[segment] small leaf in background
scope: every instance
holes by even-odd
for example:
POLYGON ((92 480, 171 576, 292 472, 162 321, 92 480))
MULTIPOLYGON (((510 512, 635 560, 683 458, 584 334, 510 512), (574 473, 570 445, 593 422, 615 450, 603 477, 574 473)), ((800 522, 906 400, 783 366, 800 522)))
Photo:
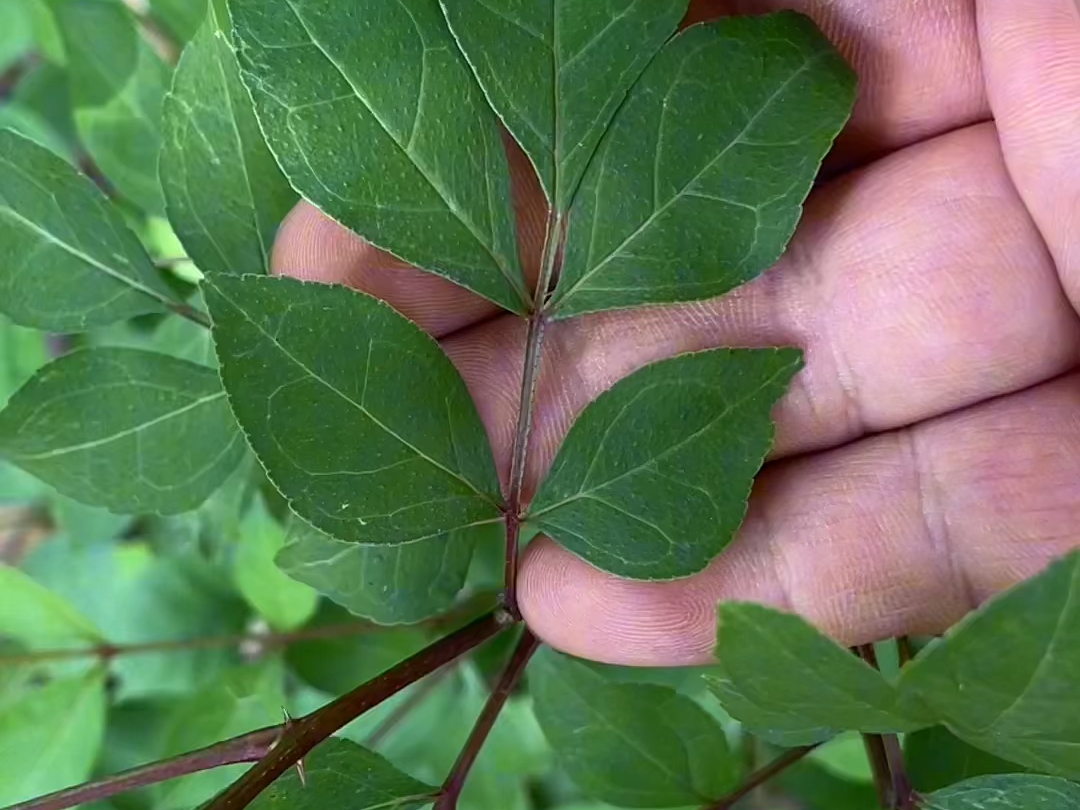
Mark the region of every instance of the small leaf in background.
POLYGON ((44 336, 39 331, 23 328, 0 317, 0 407, 4 406, 10 397, 20 387, 39 369, 48 362, 48 353, 44 336))
POLYGON ((250 97, 241 81, 236 58, 229 39, 230 23, 225 11, 212 4, 195 40, 186 48, 178 66, 171 93, 166 97, 163 116, 164 140, 160 171, 169 217, 188 252, 201 270, 237 274, 269 272, 269 256, 277 228, 297 199, 265 143, 254 114, 250 97))
POLYGON ((563 273, 552 301, 559 319, 599 310, 712 298, 749 281, 775 262, 785 248, 825 154, 850 114, 856 93, 853 73, 809 19, 789 11, 756 17, 730 17, 689 28, 664 46, 628 95, 584 177, 570 217, 563 273))
MULTIPOLYGON (((757 603, 721 603, 718 609, 718 641, 716 652, 727 680, 746 700, 770 713, 788 717, 795 723, 871 733, 909 732, 923 724, 906 716, 898 706, 899 692, 882 674, 793 614, 777 611, 757 603)), ((728 705, 727 709, 736 719, 740 719, 738 706, 728 705)))
MULTIPOLYGON (((371 627, 368 631, 334 638, 326 638, 303 641, 290 645, 286 651, 286 662, 305 682, 322 691, 335 696, 345 693, 385 671, 426 646, 429 641, 428 635, 418 628, 402 628, 387 630, 371 627)), ((360 622, 341 608, 329 603, 322 603, 314 620, 309 625, 312 629, 354 625, 360 622)))
POLYGON ((174 514, 195 508, 223 483, 244 455, 243 440, 229 411, 217 374, 211 369, 158 354, 120 348, 77 351, 52 362, 15 394, 0 415, 0 455, 55 487, 58 491, 79 501, 127 514, 151 513, 174 514))
POLYGON ((879 810, 880 804, 876 790, 871 782, 853 780, 844 777, 808 757, 779 774, 769 785, 779 794, 797 800, 800 810, 879 810))
POLYGON ((1080 647, 1074 641, 1080 637, 1080 553, 1074 552, 1033 578, 992 599, 947 632, 944 638, 929 644, 905 670, 898 685, 904 698, 927 709, 960 738, 979 748, 1032 769, 1068 777, 1080 777, 1080 702, 1077 698, 1077 674, 1080 670, 1080 647))
POLYGON ((0 7, 0 71, 4 71, 34 48, 33 21, 26 4, 21 0, 6 0, 0 7))
POLYGON ((236 548, 233 572, 234 580, 240 592, 252 607, 275 629, 281 631, 293 630, 302 625, 313 615, 317 607, 318 595, 312 588, 287 576, 274 563, 275 556, 285 544, 286 530, 268 511, 260 497, 248 510, 242 522, 240 540, 236 548))
POLYGON ((809 758, 839 777, 854 782, 871 782, 873 778, 872 770, 863 736, 857 733, 849 732, 837 736, 817 748, 809 754, 809 758))
POLYGON ((64 66, 67 59, 63 41, 50 6, 52 0, 22 0, 30 18, 34 37, 37 45, 46 59, 58 66, 64 66))
POLYGON ((184 43, 193 38, 207 15, 208 5, 214 5, 206 0, 149 0, 149 5, 153 16, 160 19, 165 25, 172 36, 180 42, 184 43))
POLYGON ((95 669, 79 677, 56 680, 23 695, 22 699, 6 707, 0 714, 0 805, 4 806, 25 800, 84 781, 89 776, 104 736, 106 705, 104 670, 95 669))
POLYGON ((417 810, 431 803, 439 789, 422 783, 399 771, 383 757, 348 740, 331 738, 314 749, 305 760, 306 779, 303 783, 295 770, 276 781, 249 806, 254 810, 326 810, 330 808, 347 808, 351 810, 417 810))
POLYGON ((268 475, 299 516, 336 539, 357 543, 397 545, 441 537, 499 521, 501 497, 492 454, 474 403, 459 374, 434 340, 378 299, 338 286, 305 283, 288 278, 213 276, 203 283, 224 382, 232 408, 268 475))
POLYGON ((88 506, 53 491, 49 493, 48 503, 51 519, 56 531, 70 536, 73 542, 80 545, 88 545, 96 543, 111 543, 121 536, 132 523, 132 517, 124 515, 118 515, 101 508, 88 506))
POLYGON ((147 212, 162 213, 164 205, 157 177, 157 164, 161 141, 161 106, 172 71, 140 36, 131 13, 122 2, 114 0, 49 0, 66 50, 77 129, 87 150, 104 174, 123 196, 147 212))
POLYGON ((1080 810, 1080 785, 1061 778, 1031 775, 1006 775, 1002 776, 984 776, 945 788, 922 798, 920 807, 924 810, 1080 810))
POLYGON ((68 78, 65 69, 47 62, 34 67, 18 82, 11 95, 0 108, 0 127, 9 127, 37 141, 73 163, 77 144, 77 138, 70 98, 68 78))
MULTIPOLYGON (((161 756, 172 757, 251 731, 282 722, 282 708, 285 704, 283 689, 283 669, 279 661, 270 658, 255 666, 242 667, 227 672, 218 681, 177 704, 165 730, 161 756)), ((197 807, 233 782, 249 766, 239 765, 199 773, 154 787, 154 810, 187 810, 197 807)))
POLYGON ((915 790, 926 793, 942 789, 950 785, 979 776, 998 774, 1012 774, 1025 770, 1014 763, 1002 759, 962 741, 942 726, 934 726, 905 735, 903 746, 905 764, 915 790))
POLYGON ((723 728, 694 701, 665 687, 648 684, 612 683, 584 664, 546 649, 535 659, 528 672, 537 717, 559 761, 571 778, 590 796, 625 807, 677 807, 703 804, 720 797, 734 787, 733 768, 723 728))
MULTIPOLYGON (((234 637, 243 632, 250 615, 244 604, 230 588, 227 577, 192 551, 155 555, 144 543, 82 545, 65 536, 55 536, 36 548, 24 562, 25 571, 54 595, 67 600, 94 624, 110 643, 122 645, 234 637)), ((116 680, 113 691, 119 700, 183 694, 220 679, 222 672, 239 661, 239 643, 203 648, 168 650, 116 657, 109 665, 116 680)), ((61 648, 73 645, 51 642, 47 647, 61 648)))
POLYGON ((621 380, 587 406, 574 423, 530 508, 528 521, 574 553, 607 572, 636 579, 671 579, 699 572, 731 542, 744 517, 751 486, 771 446, 774 432, 770 411, 802 364, 797 349, 721 349, 680 356, 648 366, 621 380))
POLYGON ((175 297, 121 217, 92 183, 54 153, 26 138, 9 131, 0 131, 0 309, 19 324, 54 331, 79 331, 142 314, 164 311, 163 303, 175 297))
POLYGON ((36 582, 20 570, 0 564, 0 638, 12 638, 31 648, 63 648, 67 646, 89 646, 103 642, 103 636, 96 626, 64 599, 36 582))
POLYGON ((277 565, 292 578, 310 586, 356 615, 384 625, 416 623, 442 612, 451 606, 465 583, 476 543, 497 544, 504 530, 499 524, 399 546, 362 545, 335 540, 298 520, 287 545, 277 556, 277 565))
POLYGON ((497 121, 454 41, 435 1, 409 0, 358 7, 327 0, 298 4, 282 0, 231 0, 240 65, 270 147, 294 187, 326 213, 380 247, 428 271, 440 274, 513 312, 525 312, 528 297, 519 264, 506 156, 497 121))
POLYGON ((565 211, 603 134, 630 87, 685 14, 688 0, 619 0, 602 4, 591 0, 548 0, 527 4, 505 0, 441 0, 444 13, 487 98, 535 166, 544 189, 559 211, 565 211))

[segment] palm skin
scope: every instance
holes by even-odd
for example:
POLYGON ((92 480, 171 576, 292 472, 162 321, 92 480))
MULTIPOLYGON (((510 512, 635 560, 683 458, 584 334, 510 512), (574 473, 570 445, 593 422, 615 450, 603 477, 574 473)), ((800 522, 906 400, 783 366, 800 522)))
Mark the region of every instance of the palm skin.
MULTIPOLYGON (((778 444, 755 490, 746 522, 736 542, 700 576, 668 583, 626 582, 602 573, 541 538, 522 561, 520 604, 531 629, 555 647, 580 656, 627 665, 672 666, 707 662, 715 641, 715 605, 722 599, 749 599, 796 611, 848 646, 898 635, 939 633, 992 594, 1035 573, 1080 541, 1080 262, 1080 6, 1071 0, 728 0, 692 3, 690 20, 795 7, 811 15, 852 61, 860 77, 860 100, 785 258, 761 279, 722 299, 693 305, 602 314, 560 323, 551 328, 537 402, 529 478, 534 484, 550 462, 575 414, 604 389, 641 365, 681 352, 722 345, 798 345, 806 350, 807 367, 777 410, 778 444)), ((357 287, 380 296, 437 336, 472 390, 505 477, 516 416, 524 325, 458 287, 398 263, 301 203, 283 226, 274 252, 274 272, 357 287)), ((512 150, 523 253, 535 261, 544 218, 538 190, 521 155, 512 150)))

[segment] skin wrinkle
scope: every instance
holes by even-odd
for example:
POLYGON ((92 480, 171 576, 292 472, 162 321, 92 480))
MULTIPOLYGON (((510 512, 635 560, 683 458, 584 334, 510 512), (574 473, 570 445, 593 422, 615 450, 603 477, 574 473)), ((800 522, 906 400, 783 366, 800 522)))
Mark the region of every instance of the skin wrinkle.
MULTIPOLYGON (((1058 377, 1080 363, 1080 321, 1062 291, 1080 302, 1079 170, 1067 117, 1080 100, 1080 15, 1070 0, 799 0, 858 65, 862 89, 855 117, 833 153, 832 172, 891 151, 888 157, 817 186, 789 252, 766 276, 720 299, 696 304, 593 315, 552 325, 540 384, 529 485, 536 483, 579 409, 610 384, 648 362, 688 350, 718 345, 801 345, 808 365, 777 409, 778 447, 754 491, 747 520, 736 542, 703 575, 671 584, 618 581, 541 539, 531 546, 523 563, 520 599, 527 618, 543 639, 571 653, 626 664, 667 665, 707 661, 713 644, 715 603, 721 598, 750 599, 797 610, 844 643, 866 642, 900 633, 935 633, 954 621, 970 604, 1039 571, 1050 558, 1077 544, 1080 496, 1074 461, 1080 454, 1080 377, 1058 377), (917 488, 912 444, 937 486, 917 488), (936 542, 930 544, 927 513, 938 521, 936 542), (968 125, 987 118, 992 100, 997 124, 968 125), (952 575, 946 557, 951 549, 960 577, 952 575)), ((346 262, 312 271, 313 277, 370 285, 399 274, 402 282, 386 295, 402 312, 425 308, 419 323, 449 337, 443 344, 475 397, 504 476, 517 402, 523 326, 464 295, 424 292, 420 274, 369 267, 353 256, 346 262)), ((333 253, 346 236, 322 234, 326 244, 303 247, 304 234, 282 234, 278 250, 333 253)), ((692 3, 692 11, 772 11, 782 0, 692 3)), ((521 200, 517 206, 535 211, 536 200, 521 200)))

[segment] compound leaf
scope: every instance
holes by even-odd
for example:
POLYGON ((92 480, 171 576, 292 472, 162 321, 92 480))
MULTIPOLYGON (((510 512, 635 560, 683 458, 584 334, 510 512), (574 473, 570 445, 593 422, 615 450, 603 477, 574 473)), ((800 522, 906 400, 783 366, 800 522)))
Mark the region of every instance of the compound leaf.
POLYGON ((413 543, 496 522, 501 514, 498 479, 483 425, 462 379, 434 340, 383 302, 343 287, 306 283, 287 278, 215 276, 203 282, 222 373, 234 412, 269 476, 299 516, 333 538, 352 543, 397 545, 413 543))
POLYGON ((529 521, 574 553, 607 572, 638 579, 670 579, 700 572, 732 539, 743 519, 751 485, 772 443, 774 431, 769 412, 801 365, 801 354, 795 349, 722 349, 689 354, 652 364, 621 380, 586 407, 571 428, 530 509, 529 521))
POLYGON ((253 810, 324 810, 328 808, 347 807, 352 810, 417 810, 431 803, 439 789, 420 782, 398 770, 380 755, 345 739, 331 738, 315 749, 305 760, 306 778, 303 782, 294 769, 287 775, 278 780, 250 805, 253 810))
POLYGON ((981 776, 922 797, 920 807, 924 810, 1078 810, 1080 806, 1080 785, 1057 777, 1030 775, 981 776))
MULTIPOLYGON (((718 644, 716 650, 727 680, 745 699, 760 709, 788 720, 793 724, 876 733, 907 732, 924 724, 906 717, 898 706, 899 692, 882 674, 825 636, 799 617, 757 604, 722 603, 718 609, 718 644)), ((724 706, 739 720, 739 706, 728 703, 724 706)))
POLYGON ((143 314, 160 311, 175 297, 123 219, 91 182, 51 151, 12 131, 0 132, 0 310, 19 324, 54 331, 78 331, 143 314))
POLYGON ((270 252, 278 226, 297 199, 265 143, 254 114, 250 96, 241 81, 237 61, 229 39, 230 20, 213 3, 194 41, 186 48, 176 71, 172 92, 166 97, 163 115, 164 142, 160 166, 161 181, 171 223, 192 259, 201 270, 236 274, 268 272, 270 252))
POLYGON ((1076 700, 1076 686, 1080 665, 1080 649, 1073 641, 1080 636, 1080 554, 1072 553, 1034 578, 985 603, 948 632, 943 639, 932 642, 903 673, 900 682, 901 696, 924 707, 961 739, 1005 759, 1041 771, 1067 777, 1080 777, 1080 701, 1076 700))
POLYGON ((356 615, 384 625, 418 623, 449 608, 464 585, 477 542, 497 542, 496 536, 502 532, 499 524, 452 532, 445 536, 397 546, 364 545, 336 540, 302 523, 292 535, 289 543, 277 556, 277 565, 291 577, 310 586, 356 615))
POLYGON ((174 514, 195 508, 221 485, 243 456, 243 440, 229 411, 219 379, 214 370, 164 355, 127 348, 100 348, 74 352, 50 363, 17 392, 0 415, 0 455, 76 500, 123 514, 174 514))
POLYGON ((848 67, 810 20, 790 11, 757 17, 733 17, 687 29, 663 48, 628 95, 584 177, 571 212, 563 274, 552 301, 561 319, 592 311, 710 298, 747 282, 776 261, 792 233, 821 162, 853 107, 855 78, 848 67))
POLYGON ((625 807, 677 807, 707 803, 731 790, 731 769, 724 767, 729 755, 724 729, 691 699, 666 687, 652 684, 611 682, 585 664, 545 649, 530 667, 530 680, 537 718, 565 771, 589 796, 625 807))
POLYGON ((23 694, 19 700, 7 705, 0 714, 0 805, 13 804, 81 782, 88 777, 102 743, 105 729, 106 702, 104 670, 96 668, 81 677, 56 680, 40 688, 23 694))
POLYGON ((295 188, 322 210, 373 243, 426 270, 443 275, 510 310, 523 313, 528 298, 519 265, 510 197, 508 166, 498 124, 448 30, 436 0, 412 0, 356 6, 331 0, 230 0, 242 72, 270 147, 295 188))
POLYGON ((527 4, 514 0, 442 0, 443 13, 488 99, 535 166, 542 186, 559 211, 565 211, 603 134, 627 92, 686 12, 687 0, 618 0, 601 4, 591 0, 547 0, 527 4))
POLYGON ((163 212, 163 199, 157 177, 158 154, 161 146, 161 104, 169 85, 171 70, 140 36, 130 11, 118 0, 49 0, 65 46, 77 127, 85 147, 104 174, 123 196, 150 213, 163 212))

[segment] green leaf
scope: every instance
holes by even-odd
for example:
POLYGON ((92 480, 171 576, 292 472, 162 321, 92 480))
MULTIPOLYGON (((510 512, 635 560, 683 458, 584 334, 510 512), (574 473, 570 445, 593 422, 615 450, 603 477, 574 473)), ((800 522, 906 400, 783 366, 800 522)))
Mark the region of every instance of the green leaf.
POLYGON ((1027 775, 1009 775, 980 777, 944 789, 923 797, 920 807, 924 810, 1077 810, 1080 806, 1080 785, 1057 777, 1027 775))
POLYGON ((409 0, 365 6, 362 13, 335 0, 230 0, 241 68, 268 143, 293 186, 327 214, 382 248, 426 270, 444 276, 513 312, 525 312, 528 298, 518 260, 506 156, 498 124, 448 30, 436 0, 409 0))
POLYGON ((205 0, 149 0, 150 7, 154 15, 163 21, 173 36, 182 42, 186 42, 194 37, 207 15, 208 4, 212 8, 214 3, 209 3, 205 0))
POLYGON ((415 810, 430 804, 439 789, 420 782, 402 773, 381 756, 347 740, 331 738, 315 749, 305 760, 306 779, 304 784, 295 770, 278 780, 249 806, 254 810, 324 810, 328 808, 347 808, 351 810, 415 810))
POLYGON ((263 139, 229 39, 229 18, 220 18, 213 5, 194 41, 186 48, 177 69, 171 93, 166 97, 163 115, 164 142, 160 171, 169 217, 190 256, 202 271, 263 274, 269 271, 269 255, 278 226, 298 198, 282 174, 263 139))
POLYGON ((871 783, 847 779, 807 758, 782 772, 770 783, 783 791, 784 795, 799 800, 798 806, 807 810, 879 810, 881 805, 875 789, 871 783))
POLYGON ((23 0, 30 17, 35 40, 44 57, 60 67, 66 64, 66 54, 61 36, 52 12, 49 7, 50 0, 23 0))
POLYGON ((13 804, 84 781, 89 775, 103 739, 106 708, 104 673, 103 669, 96 669, 80 677, 54 681, 24 696, 0 713, 0 805, 13 804))
POLYGON ((85 646, 101 643, 104 639, 98 628, 65 600, 37 583, 23 572, 5 565, 0 565, 0 636, 17 640, 32 648, 59 648, 74 644, 85 646))
POLYGON ((801 354, 795 349, 737 350, 724 349, 685 355, 652 364, 619 381, 590 404, 575 421, 531 507, 528 520, 565 547, 605 571, 636 579, 671 579, 699 572, 730 543, 743 519, 751 485, 771 445, 774 432, 769 412, 801 365, 801 354))
POLYGON ((302 625, 314 614, 319 596, 313 589, 285 575, 274 563, 274 557, 285 544, 286 529, 273 518, 260 497, 249 510, 242 523, 240 541, 236 549, 234 568, 234 579, 238 588, 249 604, 277 630, 289 631, 302 625))
POLYGON ((179 513, 196 507, 218 488, 240 461, 244 450, 242 438, 229 412, 219 380, 213 370, 167 356, 123 348, 80 350, 52 362, 13 396, 0 415, 0 454, 71 498, 120 513, 179 513))
POLYGON ((8 0, 0 5, 0 70, 5 70, 21 57, 25 56, 34 46, 34 36, 32 19, 26 5, 20 0, 8 0))
POLYGON ((0 407, 6 404, 11 395, 49 360, 44 336, 38 331, 20 327, 0 318, 0 407))
MULTIPOLYGON (((750 703, 793 724, 874 733, 910 732, 924 724, 905 715, 898 705, 899 692, 882 674, 796 616, 753 603, 722 603, 718 609, 718 642, 716 653, 723 667, 726 680, 750 703)), ((741 719, 739 707, 726 702, 725 706, 736 719, 741 719)))
POLYGON ((483 425, 461 377, 434 340, 378 299, 340 287, 307 283, 285 278, 215 276, 204 281, 204 293, 213 318, 216 347, 232 408, 269 476, 299 516, 336 539, 356 543, 397 545, 444 537, 498 521, 501 515, 498 479, 483 425))
MULTIPOLYGON (((164 731, 162 757, 173 757, 260 728, 280 723, 285 700, 283 692, 283 669, 278 661, 270 660, 255 666, 237 668, 228 672, 217 682, 202 691, 193 693, 177 705, 164 731)), ((187 810, 197 807, 233 782, 248 766, 242 765, 212 770, 158 786, 155 790, 154 810, 187 810)))
POLYGON ((904 735, 904 761, 914 787, 921 792, 931 792, 974 777, 995 774, 1009 774, 1022 770, 1019 766, 974 747, 956 737, 943 726, 935 726, 904 735))
POLYGON ((705 678, 709 688, 727 713, 738 720, 747 731, 775 745, 782 747, 797 747, 825 741, 837 735, 837 730, 816 724, 782 709, 778 710, 760 706, 736 687, 721 671, 721 674, 712 675, 705 678))
POLYGON ((66 50, 77 128, 87 150, 103 173, 122 195, 149 213, 161 213, 164 205, 157 177, 157 163, 161 142, 161 104, 169 84, 171 70, 138 34, 132 16, 123 3, 116 0, 50 0, 66 50))
POLYGON ((727 741, 722 728, 698 704, 671 689, 653 684, 611 683, 589 667, 551 651, 542 652, 529 669, 537 719, 567 774, 590 796, 625 807, 674 807, 707 803, 720 797, 732 788, 727 741))
POLYGON ((175 297, 121 217, 90 181, 51 151, 12 131, 0 131, 0 310, 21 325, 56 331, 79 331, 142 314, 164 311, 163 304, 173 301, 175 297))
POLYGON ((29 72, 19 81, 10 98, 0 109, 0 125, 14 129, 46 146, 73 163, 77 140, 70 98, 68 78, 64 69, 46 61, 29 72))
POLYGON ((560 212, 566 210, 604 132, 630 88, 665 40, 674 32, 687 7, 687 0, 618 0, 601 4, 588 0, 546 0, 527 4, 514 0, 440 0, 445 16, 489 101, 534 164, 543 187, 560 212))
POLYGON ((965 742, 1004 758, 1039 771, 1070 777, 1080 776, 1080 701, 1076 700, 1077 674, 1080 670, 1080 648, 1073 641, 1080 636, 1080 553, 1074 552, 1032 579, 992 599, 922 651, 901 677, 900 690, 905 699, 919 704, 965 742))
POLYGON ((755 277, 778 259, 791 235, 822 159, 850 113, 855 93, 853 73, 808 19, 790 11, 757 17, 733 17, 687 29, 663 48, 628 95, 584 177, 571 213, 563 272, 552 300, 560 319, 599 310, 703 299, 720 295, 755 277))
POLYGON ((464 585, 477 541, 495 545, 504 531, 498 523, 482 529, 453 532, 445 536, 394 547, 349 543, 335 540, 298 520, 288 544, 277 556, 277 565, 291 577, 310 586, 355 614, 384 625, 417 623, 448 609, 464 585))

